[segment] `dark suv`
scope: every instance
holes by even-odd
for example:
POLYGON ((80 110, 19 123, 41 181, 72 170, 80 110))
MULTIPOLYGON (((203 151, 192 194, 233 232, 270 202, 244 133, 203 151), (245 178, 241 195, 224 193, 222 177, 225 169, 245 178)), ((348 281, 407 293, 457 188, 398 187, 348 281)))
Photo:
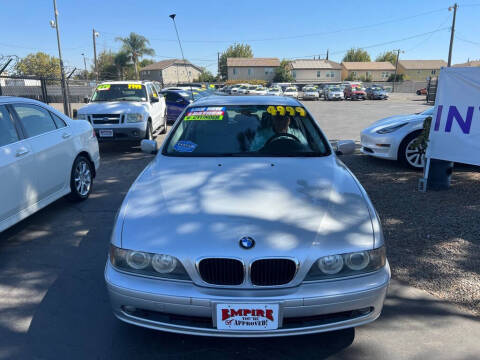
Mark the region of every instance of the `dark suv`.
POLYGON ((356 100, 357 98, 357 100, 361 99, 366 100, 366 92, 363 90, 361 85, 357 84, 350 84, 352 85, 347 85, 345 89, 344 90, 344 95, 345 99, 356 100))

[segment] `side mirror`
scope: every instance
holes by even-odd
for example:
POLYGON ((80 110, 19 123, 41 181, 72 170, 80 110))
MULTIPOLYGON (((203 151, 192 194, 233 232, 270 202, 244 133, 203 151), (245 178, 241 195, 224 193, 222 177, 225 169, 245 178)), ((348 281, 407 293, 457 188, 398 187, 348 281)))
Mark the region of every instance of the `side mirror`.
POLYGON ((350 155, 354 153, 355 149, 355 142, 352 140, 341 140, 339 141, 338 141, 336 146, 335 149, 335 153, 338 155, 350 155))
POLYGON ((157 103, 159 102, 159 98, 157 97, 151 97, 150 99, 151 103, 157 103))
POLYGON ((89 103, 90 102, 90 98, 88 97, 84 97, 83 102, 85 103, 89 103))
POLYGON ((149 154, 155 154, 158 152, 157 143, 156 141, 152 140, 147 140, 145 139, 141 141, 141 148, 142 152, 149 154))

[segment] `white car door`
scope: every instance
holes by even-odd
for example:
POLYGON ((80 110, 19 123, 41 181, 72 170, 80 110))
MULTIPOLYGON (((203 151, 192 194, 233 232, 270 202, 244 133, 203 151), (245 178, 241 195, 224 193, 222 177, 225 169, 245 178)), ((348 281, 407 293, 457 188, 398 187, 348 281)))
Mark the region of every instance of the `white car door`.
POLYGON ((35 176, 32 170, 35 162, 33 152, 27 141, 21 139, 21 131, 5 105, 0 106, 0 177, 1 181, 0 192, 0 231, 9 226, 11 222, 2 227, 2 222, 13 216, 30 205, 27 200, 34 191, 34 187, 33 183, 35 176))
POLYGON ((35 179, 36 199, 42 200, 69 187, 71 170, 74 159, 76 155, 71 128, 61 119, 43 107, 31 104, 19 103, 12 106, 22 126, 22 128, 35 155, 35 179))
POLYGON ((146 84, 149 99, 150 109, 150 113, 152 118, 152 122, 153 128, 154 131, 159 128, 162 123, 162 115, 160 111, 160 102, 154 102, 153 103, 152 98, 154 98, 158 99, 158 95, 152 84, 146 84))

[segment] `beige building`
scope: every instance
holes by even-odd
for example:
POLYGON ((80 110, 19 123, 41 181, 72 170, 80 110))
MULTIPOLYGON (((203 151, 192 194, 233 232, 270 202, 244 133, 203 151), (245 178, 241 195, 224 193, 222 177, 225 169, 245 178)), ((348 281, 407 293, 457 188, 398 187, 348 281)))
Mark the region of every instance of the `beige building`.
POLYGON ((340 82, 341 78, 342 66, 338 63, 328 60, 298 59, 300 60, 295 60, 290 63, 292 76, 293 76, 296 82, 302 83, 335 82, 340 82))
POLYGON ((480 67, 480 60, 474 60, 470 61, 465 62, 467 63, 462 63, 453 65, 453 67, 480 67))
POLYGON ((195 65, 186 60, 185 61, 177 59, 170 59, 154 63, 145 67, 140 70, 140 79, 143 80, 159 81, 164 85, 191 82, 197 80, 203 69, 195 65))
POLYGON ((342 62, 342 80, 349 78, 356 80, 361 80, 377 82, 383 81, 387 81, 390 76, 394 74, 396 68, 389 62, 342 62))
POLYGON ((228 80, 259 80, 272 81, 274 77, 276 68, 281 64, 278 58, 227 58, 227 74, 228 80))
POLYGON ((398 73, 403 74, 405 80, 424 81, 430 77, 438 76, 440 69, 447 66, 447 63, 443 60, 398 60, 398 73))

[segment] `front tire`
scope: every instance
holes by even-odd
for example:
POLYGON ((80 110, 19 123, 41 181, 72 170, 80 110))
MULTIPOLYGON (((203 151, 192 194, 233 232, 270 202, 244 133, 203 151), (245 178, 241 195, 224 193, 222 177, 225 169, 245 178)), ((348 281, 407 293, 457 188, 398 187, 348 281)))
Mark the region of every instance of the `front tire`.
POLYGON ((89 196, 91 192, 93 183, 93 175, 92 165, 90 161, 85 156, 79 155, 75 160, 72 168, 71 175, 70 184, 71 192, 68 196, 69 199, 76 202, 86 200, 89 196))
POLYGON ((145 137, 146 140, 153 140, 153 131, 151 121, 148 121, 147 126, 145 137))
POLYGON ((160 134, 165 134, 167 131, 167 110, 165 109, 164 117, 164 121, 162 131, 161 130, 160 134))
POLYGON ((421 129, 420 131, 416 131, 406 136, 401 143, 399 148, 398 155, 398 160, 406 166, 412 169, 418 170, 422 170, 425 165, 425 149, 420 145, 416 146, 417 139, 418 139, 422 132, 421 129))

